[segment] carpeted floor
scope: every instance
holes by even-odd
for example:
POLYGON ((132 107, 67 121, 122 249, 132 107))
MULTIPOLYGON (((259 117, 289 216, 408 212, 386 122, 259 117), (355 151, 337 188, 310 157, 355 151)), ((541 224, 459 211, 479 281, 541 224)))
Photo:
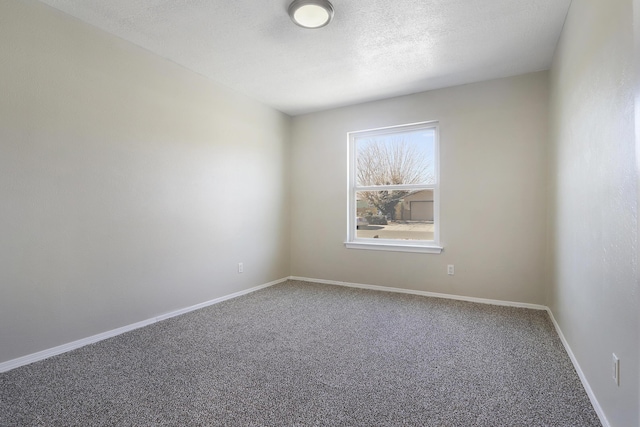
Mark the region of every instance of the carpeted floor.
POLYGON ((0 425, 93 426, 211 425, 216 426, 563 426, 601 426, 596 415, 546 312, 291 281, 146 327, 71 352, 0 374, 0 425))

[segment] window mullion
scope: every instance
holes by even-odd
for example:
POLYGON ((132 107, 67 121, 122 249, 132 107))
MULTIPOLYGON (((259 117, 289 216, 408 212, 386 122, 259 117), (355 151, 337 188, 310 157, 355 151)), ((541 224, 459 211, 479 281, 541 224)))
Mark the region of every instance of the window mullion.
POLYGON ((382 191, 405 190, 416 190, 435 189, 437 185, 433 184, 406 184, 404 185, 390 185, 368 186, 355 186, 355 191, 382 191))

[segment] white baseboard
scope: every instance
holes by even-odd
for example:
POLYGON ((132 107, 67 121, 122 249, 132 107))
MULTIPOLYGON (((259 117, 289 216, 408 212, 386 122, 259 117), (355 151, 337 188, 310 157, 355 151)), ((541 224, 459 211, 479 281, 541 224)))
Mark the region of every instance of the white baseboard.
POLYGON ((595 411, 604 427, 610 427, 610 424, 604 413, 604 412, 591 388, 589 383, 580 366, 565 337, 550 308, 546 308, 557 333, 565 349, 569 356, 585 390, 593 406, 595 411))
POLYGON ((533 309, 538 310, 545 310, 549 315, 556 331, 569 357, 593 406, 595 411, 604 427, 611 427, 609 423, 578 362, 562 332, 549 307, 543 305, 497 300, 471 297, 429 292, 373 285, 318 279, 294 276, 290 276, 289 279, 294 280, 366 289, 399 293, 411 294, 439 298, 465 301, 486 304, 533 309))
POLYGON ((58 346, 0 363, 0 373, 4 372, 26 365, 85 346, 123 333, 149 325, 156 322, 155 318, 152 318, 98 334, 58 346))
POLYGON ((231 299, 251 293, 289 280, 288 276, 271 282, 240 291, 198 304, 174 311, 155 317, 155 321, 160 321, 196 310, 202 308, 222 302, 231 299))
POLYGON ((410 294, 438 298, 457 300, 484 304, 524 308, 539 310, 549 310, 546 306, 535 304, 497 300, 473 297, 455 295, 397 288, 374 285, 355 283, 328 280, 291 276, 290 275, 289 279, 294 280, 334 285, 381 291, 410 294))
POLYGON ((164 314, 148 319, 98 334, 38 352, 0 363, 0 373, 57 355, 130 331, 136 329, 173 317, 244 295, 251 293, 256 291, 288 280, 288 278, 281 279, 227 295, 198 304, 164 314))
POLYGON ((542 310, 547 311, 564 347, 601 422, 604 427, 611 427, 580 366, 551 311, 548 307, 542 305, 489 299, 413 290, 365 284, 292 276, 284 278, 188 307, 167 313, 145 320, 55 347, 0 363, 0 373, 82 347, 108 338, 170 318, 250 293, 289 280, 293 280, 381 291, 410 294, 431 297, 465 301, 486 304, 542 310))

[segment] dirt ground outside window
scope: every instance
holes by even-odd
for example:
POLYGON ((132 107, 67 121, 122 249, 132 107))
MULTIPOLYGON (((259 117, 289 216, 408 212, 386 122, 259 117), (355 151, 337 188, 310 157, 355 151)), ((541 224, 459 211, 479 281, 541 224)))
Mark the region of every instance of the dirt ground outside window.
POLYGON ((385 239, 408 240, 434 240, 434 226, 433 222, 427 221, 389 221, 388 225, 374 225, 360 226, 357 231, 357 238, 376 238, 385 239))

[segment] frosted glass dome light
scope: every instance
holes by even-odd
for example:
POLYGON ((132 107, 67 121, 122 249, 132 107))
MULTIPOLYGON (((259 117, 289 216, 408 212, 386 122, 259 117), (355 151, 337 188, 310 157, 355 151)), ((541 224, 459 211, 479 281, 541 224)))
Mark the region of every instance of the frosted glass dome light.
POLYGON ((289 6, 288 11, 289 15, 294 23, 302 27, 313 29, 322 27, 328 24, 332 19, 334 12, 333 7, 329 1, 325 0, 294 0, 289 6))

